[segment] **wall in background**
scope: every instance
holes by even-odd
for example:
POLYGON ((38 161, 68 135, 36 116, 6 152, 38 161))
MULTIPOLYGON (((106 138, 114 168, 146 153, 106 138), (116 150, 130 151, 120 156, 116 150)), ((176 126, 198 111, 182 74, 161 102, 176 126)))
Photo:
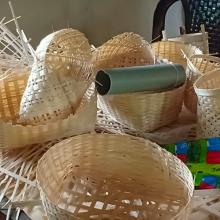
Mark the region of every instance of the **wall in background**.
POLYGON ((140 34, 146 38, 147 40, 151 40, 152 31, 153 15, 155 9, 157 4, 157 0, 93 0, 69 0, 69 12, 72 26, 77 25, 78 21, 76 20, 80 19, 81 28, 88 36, 91 41, 96 44, 100 44, 108 39, 113 36, 120 33, 128 31, 132 31, 140 34), (82 11, 78 12, 76 8, 79 4, 82 11))
MULTIPOLYGON (((54 30, 58 30, 62 28, 71 27, 79 29, 87 35, 87 36, 92 44, 99 45, 113 36, 126 31, 132 31, 140 34, 149 41, 151 40, 152 30, 153 16, 158 0, 140 0, 136 1, 132 0, 18 0, 12 0, 17 16, 20 15, 23 17, 19 20, 20 26, 24 29, 26 34, 32 39, 32 45, 36 46, 43 37, 54 30)), ((11 13, 7 1, 1 1, 0 6, 0 16, 2 17, 6 16, 9 20, 11 17, 11 13)), ((173 19, 174 13, 169 20, 171 21, 177 19, 173 19)), ((15 27, 12 23, 11 27, 15 27)))
POLYGON ((181 1, 177 1, 176 3, 171 6, 167 13, 165 25, 165 28, 167 32, 167 36, 170 37, 175 37, 179 35, 180 33, 179 28, 180 26, 184 26, 184 16, 183 7, 181 1))

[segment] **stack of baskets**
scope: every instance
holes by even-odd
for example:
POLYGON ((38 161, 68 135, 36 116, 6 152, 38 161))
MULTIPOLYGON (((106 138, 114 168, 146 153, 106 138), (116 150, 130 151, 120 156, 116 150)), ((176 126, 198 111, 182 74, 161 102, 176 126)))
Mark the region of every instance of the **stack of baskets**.
POLYGON ((187 208, 193 194, 193 181, 191 173, 181 161, 155 144, 143 139, 128 136, 101 134, 89 134, 71 138, 57 144, 51 148, 49 150, 38 163, 37 172, 37 180, 39 185, 44 206, 46 212, 49 220, 91 219, 126 219, 130 220, 135 219, 161 219, 165 220, 176 219, 187 219, 187 208))
POLYGON ((76 30, 72 29, 64 29, 51 34, 44 38, 41 42, 33 58, 34 62, 30 64, 32 68, 31 70, 25 66, 19 70, 17 67, 7 70, 5 76, 0 82, 1 93, 0 98, 1 105, 0 112, 1 121, 0 126, 1 135, 0 140, 0 148, 18 148, 46 142, 79 134, 88 132, 94 130, 97 109, 96 106, 96 97, 94 85, 90 86, 94 75, 91 60, 92 56, 89 43, 83 34, 76 30))
POLYGON ((197 136, 202 138, 209 137, 217 137, 220 135, 219 118, 220 113, 218 91, 220 87, 219 75, 220 65, 220 59, 216 57, 209 55, 204 54, 197 48, 189 45, 187 46, 183 40, 181 41, 164 41, 153 43, 152 46, 154 48, 156 55, 162 59, 166 59, 174 62, 182 64, 186 69, 187 80, 184 98, 184 102, 185 106, 189 111, 195 115, 197 113, 196 117, 198 122, 197 136), (186 59, 182 59, 181 50, 185 55, 186 59))
MULTIPOLYGON (((107 114, 115 121, 139 133, 151 132, 161 127, 169 125, 178 119, 179 114, 181 111, 184 97, 185 85, 182 85, 176 88, 171 88, 164 91, 158 91, 118 94, 102 96, 98 96, 98 106, 103 112, 107 114)), ((181 64, 186 67, 187 60, 183 57, 185 56, 189 57, 194 54, 201 53, 201 52, 198 48, 178 42, 161 41, 163 42, 158 42, 151 45, 156 56, 156 58, 169 60, 170 61, 181 64)), ((105 46, 110 44, 108 42, 95 50, 97 51, 93 53, 93 60, 96 66, 100 66, 100 63, 105 64, 101 67, 106 69, 114 67, 119 67, 123 66, 114 60, 118 61, 122 54, 118 54, 116 49, 105 46), (110 57, 115 57, 119 59, 112 59, 105 62, 102 60, 104 59, 98 60, 107 54, 110 53, 110 57), (112 56, 111 51, 116 51, 112 56)), ((115 37, 111 42, 115 40, 114 47, 124 48, 123 57, 138 56, 131 60, 128 66, 149 65, 149 62, 141 62, 144 61, 142 52, 136 49, 136 53, 132 52, 133 48, 129 45, 123 44, 123 41, 116 41, 117 37, 115 37), (132 64, 132 60, 136 60, 132 64)), ((136 45, 138 44, 136 39, 132 38, 136 45)), ((148 52, 150 58, 152 53, 148 52)), ((127 38, 130 36, 127 33, 127 38)), ((136 48, 142 48, 141 46, 136 48)), ((120 34, 119 37, 121 39, 120 34)))
MULTIPOLYGON (((20 74, 13 73, 0 81, 1 96, 0 101, 2 103, 0 129, 0 149, 9 151, 17 148, 18 155, 15 157, 19 159, 9 168, 17 166, 15 173, 2 169, 5 173, 4 183, 8 179, 5 190, 11 183, 11 178, 17 179, 9 203, 8 219, 12 207, 11 203, 16 199, 16 193, 23 182, 21 198, 25 198, 23 192, 35 186, 36 177, 44 207, 49 220, 88 219, 180 219, 186 218, 189 204, 193 194, 193 181, 191 173, 183 163, 166 151, 149 141, 129 136, 96 134, 78 135, 80 134, 92 132, 95 125, 97 109, 95 88, 92 82, 93 76, 93 69, 91 49, 88 41, 83 34, 76 30, 66 29, 52 33, 42 40, 37 50, 33 55, 32 69, 25 68, 20 74), (35 171, 38 159, 46 149, 50 148, 39 162, 37 169, 37 178, 35 171), (50 143, 56 143, 65 138, 68 138, 52 147, 50 143), (25 156, 23 154, 23 149, 27 149, 25 156)), ((119 115, 122 123, 129 124, 138 130, 152 130, 168 124, 177 119, 182 107, 185 84, 165 91, 122 95, 116 96, 113 105, 118 108, 112 114, 119 115)), ((137 35, 127 33, 116 38, 107 45, 106 54, 102 56, 102 47, 93 51, 95 59, 101 56, 104 59, 97 59, 95 69, 104 68, 108 65, 112 67, 150 64, 154 64, 155 60, 149 44, 137 35), (114 54, 118 44, 122 44, 119 50, 122 59, 115 59, 114 54), (107 55, 110 50, 111 56, 107 55)), ((3 164, 7 164, 8 158, 4 158, 3 164)), ((111 103, 111 97, 105 99, 111 103)))
POLYGON ((220 59, 216 57, 208 55, 194 55, 187 60, 187 67, 186 72, 188 80, 187 82, 185 95, 184 102, 185 106, 193 113, 196 113, 197 107, 197 97, 194 91, 193 85, 196 81, 198 79, 202 76, 206 74, 219 68, 220 68, 220 59))

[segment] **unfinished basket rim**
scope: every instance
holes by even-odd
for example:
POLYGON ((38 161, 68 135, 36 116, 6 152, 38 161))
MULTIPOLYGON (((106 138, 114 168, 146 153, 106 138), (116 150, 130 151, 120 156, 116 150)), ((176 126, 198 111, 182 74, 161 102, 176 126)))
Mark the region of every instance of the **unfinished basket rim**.
POLYGON ((188 59, 201 58, 205 59, 209 61, 211 60, 212 61, 220 62, 220 58, 218 57, 207 54, 195 54, 193 55, 188 59))
POLYGON ((197 95, 207 96, 220 95, 220 84, 218 87, 214 88, 203 88, 205 87, 201 84, 205 81, 206 81, 212 77, 212 78, 219 77, 220 77, 220 67, 219 69, 212 71, 200 77, 194 84, 194 88, 197 95))

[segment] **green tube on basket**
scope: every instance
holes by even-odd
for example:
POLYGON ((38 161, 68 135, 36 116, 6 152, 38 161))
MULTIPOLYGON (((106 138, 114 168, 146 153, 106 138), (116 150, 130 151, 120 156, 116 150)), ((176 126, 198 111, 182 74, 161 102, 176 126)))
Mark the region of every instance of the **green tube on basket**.
POLYGON ((96 76, 96 87, 97 91, 100 95, 113 94, 129 93, 149 91, 159 91, 173 88, 178 87, 184 83, 186 79, 185 69, 179 64, 156 64, 158 65, 137 66, 133 67, 117 68, 99 71, 96 76))

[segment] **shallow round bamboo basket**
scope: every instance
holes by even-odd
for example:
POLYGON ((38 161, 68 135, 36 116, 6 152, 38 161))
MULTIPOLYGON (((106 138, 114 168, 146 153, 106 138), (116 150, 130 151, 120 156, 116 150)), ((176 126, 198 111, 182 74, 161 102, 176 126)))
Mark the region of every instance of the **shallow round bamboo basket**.
POLYGON ((44 207, 49 220, 93 219, 127 219, 161 219, 165 220, 178 219, 183 219, 186 215, 185 209, 191 200, 193 193, 193 181, 191 173, 185 165, 177 158, 157 145, 149 141, 129 136, 102 134, 87 134, 68 139, 57 144, 51 148, 42 158, 39 162, 37 168, 37 179, 44 207))
POLYGON ((203 137, 219 137, 220 135, 220 69, 218 69, 208 74, 204 75, 197 80, 194 85, 194 88, 196 93, 198 97, 198 105, 197 109, 198 125, 198 134, 202 136, 203 137))
POLYGON ((156 57, 160 59, 165 59, 173 63, 181 64, 182 66, 186 68, 187 63, 187 59, 183 56, 190 57, 195 54, 202 54, 202 51, 196 47, 188 44, 184 44, 183 42, 165 41, 159 41, 157 42, 151 44, 151 45, 156 57))
POLYGON ((74 114, 70 114, 67 118, 58 120, 54 122, 48 122, 47 124, 39 125, 22 125, 17 123, 7 122, 0 121, 0 149, 5 149, 7 150, 12 149, 21 148, 35 144, 45 143, 49 141, 60 140, 58 139, 66 138, 77 135, 94 131, 95 127, 97 111, 97 98, 95 90, 95 86, 93 83, 88 89, 84 95, 77 109, 74 114))
POLYGON ((186 72, 188 80, 187 81, 186 90, 184 99, 184 103, 185 105, 191 112, 196 113, 197 109, 197 97, 194 90, 193 85, 197 79, 203 75, 208 73, 219 68, 220 68, 220 58, 212 56, 206 55, 195 55, 188 59, 187 64, 186 72))
POLYGON ((27 68, 20 69, 18 68, 7 72, 7 76, 1 79, 0 80, 0 119, 5 122, 14 122, 18 119, 21 99, 23 95, 24 90, 25 90, 30 72, 31 71, 27 68))
POLYGON ((149 64, 154 64, 155 62, 154 56, 151 48, 149 43, 146 41, 139 35, 132 33, 124 33, 116 36, 99 47, 93 51, 93 56, 92 60, 94 64, 95 69, 97 70, 109 68, 122 67, 137 66, 149 64))
POLYGON ((184 93, 185 85, 181 85, 183 86, 165 91, 157 92, 142 92, 126 94, 121 94, 102 96, 98 96, 98 107, 110 116, 114 120, 125 126, 138 132, 147 132, 155 130, 159 128, 170 124, 178 119, 178 116, 182 108, 184 93))

